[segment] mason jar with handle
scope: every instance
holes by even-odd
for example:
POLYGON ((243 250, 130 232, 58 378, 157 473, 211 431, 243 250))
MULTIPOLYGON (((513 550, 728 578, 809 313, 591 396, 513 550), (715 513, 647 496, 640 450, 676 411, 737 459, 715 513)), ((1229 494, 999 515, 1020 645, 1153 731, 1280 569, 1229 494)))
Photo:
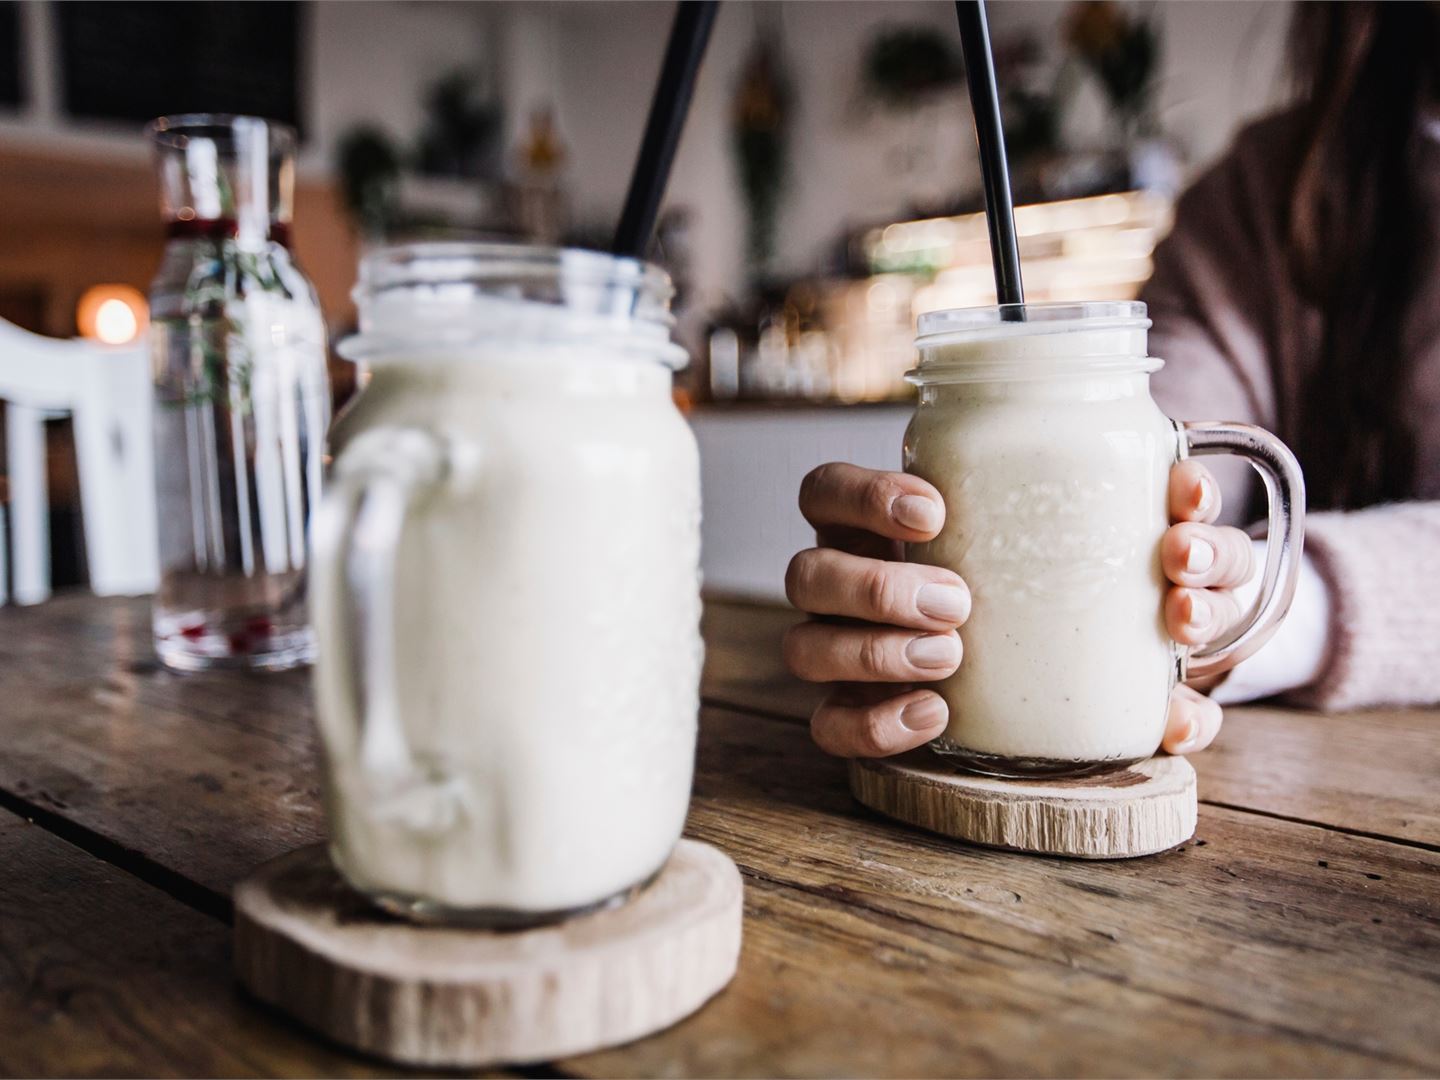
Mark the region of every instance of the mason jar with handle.
POLYGON ((324 745, 332 856, 351 884, 394 912, 421 919, 504 926, 550 920, 621 897, 660 870, 680 834, 688 807, 695 745, 702 646, 699 634, 699 469, 695 440, 672 400, 671 373, 686 357, 670 339, 670 280, 654 266, 596 253, 502 245, 424 244, 378 251, 364 260, 356 292, 361 328, 340 350, 369 369, 371 380, 333 430, 334 467, 315 523, 313 600, 318 718, 324 745))
POLYGON ((965 657, 956 673, 936 686, 949 708, 949 726, 931 747, 966 770, 1007 777, 1080 775, 1133 763, 1155 754, 1165 731, 1169 695, 1179 680, 1222 673, 1258 650, 1275 631, 1293 599, 1303 536, 1304 478, 1292 453, 1269 432, 1239 423, 1171 421, 1149 396, 1149 377, 1163 362, 1149 356, 1143 303, 1022 304, 933 312, 919 319, 919 366, 907 376, 919 389, 919 403, 904 440, 904 466, 939 489, 947 508, 944 528, 932 542, 908 546, 907 559, 953 569, 967 582, 973 597, 972 615, 961 631, 965 657), (1189 650, 1170 639, 1164 625, 1160 542, 1168 527, 1167 494, 1170 469, 1185 457, 1225 453, 1243 456, 1257 468, 1268 492, 1269 542, 1257 604, 1221 640, 1189 650))

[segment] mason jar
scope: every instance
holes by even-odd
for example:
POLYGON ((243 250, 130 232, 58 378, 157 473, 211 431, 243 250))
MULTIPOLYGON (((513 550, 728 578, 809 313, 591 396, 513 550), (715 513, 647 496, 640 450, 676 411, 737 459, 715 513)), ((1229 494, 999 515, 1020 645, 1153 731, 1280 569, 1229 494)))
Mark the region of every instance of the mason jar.
POLYGON ((1218 674, 1255 652, 1276 630, 1293 596, 1303 532, 1303 480, 1294 457, 1273 435, 1243 423, 1172 422, 1150 397, 1149 377, 1163 362, 1148 355, 1145 305, 1127 302, 1023 305, 940 311, 920 316, 917 341, 919 364, 907 377, 919 387, 919 401, 904 441, 904 467, 937 487, 947 507, 944 528, 932 542, 908 546, 909 560, 951 568, 967 582, 973 598, 972 615, 960 631, 965 655, 957 672, 936 686, 949 708, 949 727, 931 746, 966 770, 1008 777, 1077 775, 1133 763, 1155 754, 1164 735, 1170 694, 1178 679, 1218 674), (1165 628, 1160 543, 1169 525, 1167 495, 1170 469, 1187 455, 1241 454, 1259 470, 1269 493, 1269 553, 1257 605, 1221 641, 1189 651, 1172 641, 1165 628))
POLYGON ((622 897, 659 871, 679 837, 687 813, 696 738, 702 646, 699 631, 699 468, 694 436, 672 401, 671 374, 687 357, 671 339, 670 281, 661 270, 637 261, 585 251, 445 243, 382 249, 364 260, 356 290, 360 330, 340 350, 370 371, 369 383, 333 429, 334 467, 314 532, 317 714, 323 738, 333 859, 352 885, 393 911, 419 919, 500 925, 548 921, 622 897))

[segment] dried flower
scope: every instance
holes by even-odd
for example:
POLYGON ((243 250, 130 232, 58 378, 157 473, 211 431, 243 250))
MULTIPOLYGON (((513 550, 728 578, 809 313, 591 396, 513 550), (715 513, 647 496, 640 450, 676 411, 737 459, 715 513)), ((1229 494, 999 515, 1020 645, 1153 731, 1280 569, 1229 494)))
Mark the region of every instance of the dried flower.
POLYGON ((1095 59, 1120 46, 1130 29, 1128 16, 1115 0, 1079 0, 1071 6, 1064 23, 1064 38, 1083 57, 1095 59))

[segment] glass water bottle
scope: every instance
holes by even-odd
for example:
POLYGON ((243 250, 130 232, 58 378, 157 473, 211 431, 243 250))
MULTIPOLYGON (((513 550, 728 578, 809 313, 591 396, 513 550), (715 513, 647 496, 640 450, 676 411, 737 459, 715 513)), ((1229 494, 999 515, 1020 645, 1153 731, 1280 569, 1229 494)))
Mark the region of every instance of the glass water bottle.
POLYGON ((294 262, 288 243, 293 204, 295 135, 290 128, 251 117, 191 115, 161 118, 150 125, 168 237, 164 257, 151 289, 154 413, 161 580, 152 618, 157 654, 172 669, 195 670, 219 666, 278 669, 308 662, 313 651, 304 598, 307 524, 319 494, 329 407, 324 326, 313 286, 294 262))

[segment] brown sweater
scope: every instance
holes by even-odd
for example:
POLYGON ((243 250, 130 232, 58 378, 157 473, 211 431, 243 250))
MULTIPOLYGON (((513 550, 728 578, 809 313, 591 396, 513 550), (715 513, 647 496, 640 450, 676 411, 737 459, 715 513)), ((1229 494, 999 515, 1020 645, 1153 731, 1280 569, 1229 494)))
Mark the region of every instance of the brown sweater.
MULTIPOLYGON (((1282 214, 1297 131, 1292 115, 1281 113, 1242 130, 1228 156, 1199 179, 1180 201, 1173 233, 1157 248, 1154 274, 1143 295, 1152 319, 1151 352, 1167 364, 1153 379, 1158 404, 1176 418, 1240 420, 1265 426, 1293 445, 1306 422, 1301 387, 1313 376, 1320 332, 1320 313, 1299 296, 1287 271, 1282 214)), ((1418 432, 1417 477, 1413 502, 1307 517, 1306 552, 1324 576, 1332 593, 1331 655, 1317 684, 1293 696, 1326 709, 1346 709, 1378 704, 1429 704, 1440 702, 1440 243, 1431 231, 1424 283, 1403 332, 1409 358, 1407 400, 1418 432)), ((1226 520, 1243 523, 1257 482, 1245 464, 1211 458, 1227 500, 1226 520)), ((1440 212, 1440 133, 1431 132, 1421 152, 1427 204, 1440 212)))

